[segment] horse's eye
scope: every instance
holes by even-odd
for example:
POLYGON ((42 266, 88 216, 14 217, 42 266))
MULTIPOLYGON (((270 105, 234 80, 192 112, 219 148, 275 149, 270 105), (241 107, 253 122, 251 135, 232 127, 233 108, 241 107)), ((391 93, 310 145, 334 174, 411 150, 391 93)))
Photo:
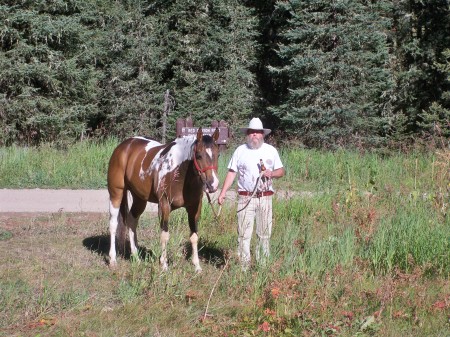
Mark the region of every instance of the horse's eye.
POLYGON ((197 153, 196 155, 196 159, 198 160, 202 159, 202 155, 197 153))

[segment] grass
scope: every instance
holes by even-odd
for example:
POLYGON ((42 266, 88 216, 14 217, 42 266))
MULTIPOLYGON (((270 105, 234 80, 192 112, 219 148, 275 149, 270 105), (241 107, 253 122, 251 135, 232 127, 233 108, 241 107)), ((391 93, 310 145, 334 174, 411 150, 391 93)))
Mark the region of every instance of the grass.
MULTIPOLYGON (((375 153, 362 154, 345 151, 333 153, 315 151, 283 149, 281 155, 287 169, 287 177, 275 182, 280 194, 274 201, 274 224, 270 262, 266 266, 255 265, 246 273, 242 272, 235 256, 236 242, 236 204, 230 200, 223 208, 218 220, 205 202, 199 232, 203 273, 195 274, 190 259, 187 219, 183 210, 173 212, 169 245, 170 271, 162 273, 158 260, 160 252, 157 219, 146 212, 138 229, 141 258, 138 262, 122 256, 117 270, 110 271, 105 262, 109 246, 107 234, 107 214, 58 214, 22 216, 0 215, 0 336, 326 336, 448 336, 450 300, 450 261, 449 156, 446 152, 380 155, 375 153)), ((81 143, 63 152, 47 147, 40 149, 0 148, 0 187, 48 187, 81 188, 103 187, 107 160, 116 142, 108 141, 103 144, 81 143), (73 173, 73 180, 66 178, 67 172, 73 173)), ((221 156, 220 175, 224 178, 229 152, 221 156)))
POLYGON ((112 139, 99 143, 88 141, 77 143, 63 150, 47 145, 37 148, 28 148, 14 147, 0 148, 0 188, 64 188, 64 187, 76 189, 87 188, 97 189, 102 188, 106 188, 106 174, 108 161, 113 150, 118 143, 115 139, 112 139))

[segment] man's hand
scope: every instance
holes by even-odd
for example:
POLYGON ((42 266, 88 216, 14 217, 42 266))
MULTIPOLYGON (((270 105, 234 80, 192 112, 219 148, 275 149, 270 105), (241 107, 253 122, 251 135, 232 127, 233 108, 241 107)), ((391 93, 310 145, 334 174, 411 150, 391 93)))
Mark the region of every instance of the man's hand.
POLYGON ((221 193, 218 198, 218 204, 221 205, 224 203, 225 199, 225 194, 223 194, 221 193))
POLYGON ((266 169, 266 170, 261 173, 263 173, 262 176, 267 177, 265 178, 271 179, 273 175, 273 171, 269 169, 266 169))

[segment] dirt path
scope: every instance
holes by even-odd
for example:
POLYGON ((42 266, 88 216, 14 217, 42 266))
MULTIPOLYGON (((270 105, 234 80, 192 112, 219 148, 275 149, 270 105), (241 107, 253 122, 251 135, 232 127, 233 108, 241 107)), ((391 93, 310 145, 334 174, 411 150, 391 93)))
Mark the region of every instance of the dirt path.
MULTIPOLYGON (((22 189, 18 190, 0 189, 0 213, 4 212, 11 213, 46 213, 63 212, 86 213, 106 213, 109 209, 109 202, 107 190, 75 190, 63 189, 59 190, 41 189, 22 189)), ((156 211, 157 209, 156 205, 148 203, 147 210, 156 211)))
MULTIPOLYGON (((109 202, 107 190, 78 190, 62 189, 58 190, 44 189, 0 189, 0 213, 52 213, 59 212, 82 213, 107 213, 109 210, 109 202)), ((157 204, 148 203, 145 211, 157 212, 157 204)), ((234 192, 230 192, 230 198, 234 198, 234 192)), ((212 196, 213 200, 217 198, 216 193, 212 196)))

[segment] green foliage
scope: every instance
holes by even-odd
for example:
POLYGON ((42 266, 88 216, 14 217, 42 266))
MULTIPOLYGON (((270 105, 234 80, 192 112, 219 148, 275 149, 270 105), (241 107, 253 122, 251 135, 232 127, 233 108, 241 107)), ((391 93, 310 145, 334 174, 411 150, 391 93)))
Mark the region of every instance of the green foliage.
POLYGON ((1 27, 0 62, 1 123, 0 144, 10 144, 18 141, 29 144, 36 144, 42 141, 63 141, 83 138, 87 131, 90 122, 98 113, 98 108, 96 103, 98 91, 97 83, 99 76, 95 69, 93 58, 87 58, 82 54, 90 54, 88 41, 92 39, 93 33, 83 22, 80 5, 76 1, 44 2, 23 2, 14 6, 0 6, 0 18, 5 24, 1 27))
MULTIPOLYGON (((224 1, 204 2, 192 2, 177 1, 163 4, 155 4, 151 11, 159 14, 146 17, 144 22, 149 29, 146 33, 146 46, 148 53, 139 51, 135 54, 143 61, 140 68, 147 72, 148 87, 146 91, 157 95, 154 101, 159 116, 161 116, 163 94, 167 88, 175 101, 175 109, 168 117, 169 125, 175 125, 176 118, 191 116, 197 125, 209 125, 211 120, 238 120, 249 115, 252 107, 254 79, 249 70, 254 62, 252 19, 248 10, 241 6, 236 6, 224 1), (141 55, 147 55, 144 60, 141 55)), ((168 129, 169 135, 174 136, 175 128, 168 129)))
POLYGON ((417 265, 423 266, 426 272, 435 273, 450 273, 450 267, 448 253, 450 248, 448 224, 448 219, 441 222, 435 218, 435 211, 425 203, 411 201, 415 206, 413 212, 410 207, 401 207, 394 216, 382 220, 373 238, 364 250, 363 256, 369 260, 374 272, 391 272, 394 268, 398 268, 407 272, 412 272, 417 265))
POLYGON ((448 59, 450 14, 447 0, 419 1, 376 1, 348 0, 331 3, 323 0, 305 1, 235 1, 231 0, 169 1, 44 0, 40 1, 3 1, 0 7, 0 118, 0 145, 22 144, 33 145, 49 142, 66 145, 87 137, 99 138, 113 136, 120 138, 140 134, 158 139, 175 137, 175 120, 192 116, 195 125, 209 125, 214 120, 224 120, 234 127, 245 125, 250 117, 259 116, 274 133, 312 147, 370 146, 399 145, 416 141, 418 136, 442 146, 437 137, 449 136, 449 80, 448 59), (167 92, 171 102, 164 101, 167 92))
POLYGON ((49 145, 36 148, 21 148, 14 146, 6 148, 0 148, 0 171, 2 174, 0 177, 0 187, 29 188, 33 187, 38 188, 60 188, 64 187, 75 188, 105 188, 107 167, 112 151, 118 143, 115 139, 112 139, 99 143, 92 141, 87 141, 81 142, 64 150, 59 150, 49 145))
MULTIPOLYGON (((176 118, 190 116, 200 125, 209 125, 212 120, 246 120, 251 114, 254 100, 255 76, 250 70, 255 63, 255 22, 250 9, 234 1, 170 2, 108 2, 89 0, 59 1, 26 2, 16 5, 0 6, 0 17, 6 24, 1 28, 0 89, 2 102, 1 121, 2 134, 0 144, 22 143, 36 144, 42 141, 63 142, 87 136, 101 136, 113 134, 121 138, 137 133, 159 138, 161 134, 161 122, 163 111, 164 93, 169 90, 175 104, 168 118, 172 127, 176 118)), ((169 136, 174 136, 176 130, 170 126, 169 136)))
POLYGON ((432 136, 436 142, 437 133, 441 131, 441 135, 448 135, 449 116, 448 111, 450 104, 448 94, 450 87, 448 63, 449 59, 448 49, 450 45, 450 38, 448 32, 450 28, 450 8, 447 0, 434 0, 425 2, 414 0, 396 1, 393 14, 394 23, 393 28, 396 33, 393 37, 395 56, 392 72, 396 75, 395 94, 395 114, 403 117, 403 126, 397 133, 394 128, 393 133, 404 135, 404 128, 408 129, 406 135, 413 133, 432 136))
POLYGON ((318 0, 306 2, 302 1, 279 2, 278 6, 290 13, 289 25, 283 34, 285 41, 280 47, 279 56, 285 60, 285 65, 271 68, 274 75, 286 76, 289 80, 288 93, 279 106, 273 108, 273 112, 280 118, 289 134, 298 137, 308 146, 334 147, 353 144, 378 145, 390 111, 386 108, 388 100, 383 98, 392 89, 392 80, 388 70, 389 50, 386 32, 390 24, 385 12, 390 9, 387 2, 368 3, 364 1, 354 1, 332 2, 318 0))

